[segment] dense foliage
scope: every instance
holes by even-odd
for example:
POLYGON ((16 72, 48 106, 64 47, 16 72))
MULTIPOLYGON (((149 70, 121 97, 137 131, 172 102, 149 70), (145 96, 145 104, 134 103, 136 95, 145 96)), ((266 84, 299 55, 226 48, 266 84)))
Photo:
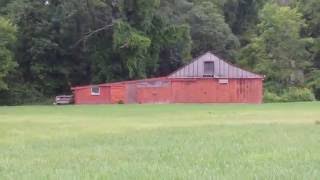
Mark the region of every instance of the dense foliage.
POLYGON ((0 90, 3 89, 7 89, 7 85, 4 79, 8 74, 15 66, 16 64, 13 59, 12 47, 16 38, 15 35, 16 30, 14 26, 10 23, 10 21, 3 18, 0 18, 0 90))
POLYGON ((320 99, 320 3, 316 0, 178 0, 70 0, 66 1, 58 0, 0 0, 0 104, 17 104, 39 102, 58 94, 65 93, 70 93, 71 86, 159 76, 166 75, 191 60, 192 56, 197 56, 207 51, 211 51, 253 71, 266 75, 266 94, 273 94, 279 96, 292 91, 292 88, 309 89, 320 99))

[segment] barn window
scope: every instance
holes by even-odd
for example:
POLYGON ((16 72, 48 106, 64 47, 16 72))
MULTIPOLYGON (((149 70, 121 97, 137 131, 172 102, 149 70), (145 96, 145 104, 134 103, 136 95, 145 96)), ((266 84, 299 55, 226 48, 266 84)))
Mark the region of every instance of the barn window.
POLYGON ((229 80, 227 79, 219 79, 219 84, 228 84, 229 82, 229 80))
POLYGON ((99 86, 95 86, 91 88, 91 95, 95 96, 99 96, 100 94, 100 87, 99 86))
POLYGON ((209 62, 204 62, 204 76, 213 76, 214 74, 214 70, 215 66, 214 68, 214 62, 211 62, 207 61, 209 62))

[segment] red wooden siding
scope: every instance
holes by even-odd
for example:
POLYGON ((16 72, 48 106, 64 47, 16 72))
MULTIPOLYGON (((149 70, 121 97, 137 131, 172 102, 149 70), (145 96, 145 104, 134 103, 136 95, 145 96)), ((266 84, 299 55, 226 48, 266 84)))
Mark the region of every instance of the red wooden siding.
POLYGON ((136 83, 129 83, 131 84, 127 84, 126 91, 126 95, 125 100, 126 98, 126 103, 131 104, 139 103, 138 102, 138 98, 137 100, 138 93, 138 89, 136 83))
POLYGON ((107 104, 111 102, 110 91, 110 87, 100 87, 100 94, 99 96, 95 96, 91 95, 91 87, 87 87, 89 88, 81 88, 74 90, 75 102, 77 104, 107 104))
POLYGON ((166 79, 154 81, 150 81, 133 83, 129 83, 125 85, 121 85, 101 86, 101 96, 91 96, 91 88, 82 88, 74 90, 76 104, 110 104, 108 103, 116 104, 120 102, 129 103, 262 103, 263 89, 263 79, 229 79, 207 78, 202 78, 198 79, 192 78, 190 79, 166 79))
POLYGON ((137 84, 138 89, 137 94, 137 101, 140 103, 170 103, 171 101, 171 81, 170 81, 167 79, 158 79, 160 80, 156 80, 147 82, 141 82, 137 84))
POLYGON ((141 103, 150 103, 154 104, 163 103, 170 103, 172 102, 171 97, 171 87, 159 87, 157 88, 139 88, 138 95, 137 94, 138 102, 141 103))
POLYGON ((172 84, 172 101, 176 103, 262 103, 262 79, 242 79, 244 80, 236 79, 229 79, 227 84, 220 84, 218 79, 201 79, 197 80, 192 79, 188 80, 174 80, 172 84))
POLYGON ((115 104, 118 103, 122 102, 124 103, 126 102, 125 95, 125 86, 118 85, 120 86, 111 86, 110 93, 111 91, 110 95, 111 93, 111 103, 115 104))

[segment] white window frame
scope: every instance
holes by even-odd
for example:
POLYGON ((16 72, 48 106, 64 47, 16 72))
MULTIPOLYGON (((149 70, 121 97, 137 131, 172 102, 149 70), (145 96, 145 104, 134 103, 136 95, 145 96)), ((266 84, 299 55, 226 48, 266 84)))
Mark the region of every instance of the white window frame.
POLYGON ((101 88, 98 86, 95 86, 91 87, 91 95, 94 96, 100 96, 101 94, 101 88), (98 92, 94 92, 93 90, 94 88, 98 88, 98 92))
POLYGON ((203 70, 204 76, 214 76, 215 72, 215 62, 213 61, 207 61, 203 62, 203 70), (208 64, 213 65, 213 69, 211 69, 210 73, 207 73, 206 70, 207 66, 206 65, 208 64))
POLYGON ((229 79, 219 79, 219 84, 229 84, 229 79))

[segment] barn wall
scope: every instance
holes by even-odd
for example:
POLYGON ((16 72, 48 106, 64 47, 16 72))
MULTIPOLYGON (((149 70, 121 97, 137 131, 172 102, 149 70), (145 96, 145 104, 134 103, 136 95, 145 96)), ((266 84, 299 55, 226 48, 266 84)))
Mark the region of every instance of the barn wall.
POLYGON ((136 97, 137 95, 137 102, 140 103, 151 103, 155 104, 160 103, 170 103, 171 101, 171 90, 172 92, 171 85, 171 81, 170 81, 167 79, 158 79, 160 80, 148 81, 144 82, 140 82, 136 84, 137 90, 136 97))
POLYGON ((85 88, 83 88, 74 90, 75 102, 75 104, 109 104, 110 102, 110 87, 100 87, 100 93, 102 93, 98 96, 95 96, 91 95, 91 88, 89 87, 85 88))
POLYGON ((139 88, 137 96, 138 102, 144 104, 142 103, 160 104, 158 103, 162 104, 167 103, 167 104, 172 102, 171 95, 171 91, 172 93, 171 87, 160 87, 156 88, 139 88))
POLYGON ((130 104, 134 104, 138 103, 137 94, 138 90, 137 85, 136 83, 127 83, 125 87, 126 88, 125 91, 125 103, 130 104))
POLYGON ((134 83, 130 82, 121 84, 106 86, 101 86, 101 96, 91 96, 91 87, 77 89, 74 91, 76 104, 115 104, 122 102, 129 104, 140 103, 151 103, 155 104, 160 103, 258 103, 256 104, 262 103, 263 93, 263 79, 215 79, 217 78, 181 79, 162 79, 151 81, 150 80, 135 82, 134 83))
POLYGON ((127 103, 126 92, 126 86, 124 85, 114 85, 110 87, 111 103, 114 104, 121 103, 119 102, 127 103))
POLYGON ((203 79, 193 80, 173 80, 172 85, 172 102, 179 103, 262 103, 262 79, 229 79, 227 84, 221 84, 219 79, 203 79))

